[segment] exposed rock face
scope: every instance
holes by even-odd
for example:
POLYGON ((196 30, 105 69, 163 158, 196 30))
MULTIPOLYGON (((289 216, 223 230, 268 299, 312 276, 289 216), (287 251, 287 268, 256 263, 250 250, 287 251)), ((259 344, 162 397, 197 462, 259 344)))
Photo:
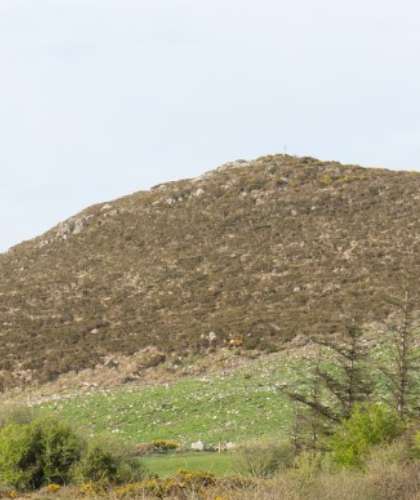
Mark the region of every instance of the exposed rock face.
POLYGON ((387 294, 401 295, 408 281, 417 295, 420 278, 420 174, 369 169, 283 155, 229 163, 196 179, 169 183, 113 202, 92 207, 32 241, 18 246, 0 257, 0 370, 26 374, 24 379, 47 380, 67 371, 92 368, 112 354, 130 355, 153 345, 163 354, 175 351, 181 354, 225 346, 237 349, 272 349, 299 335, 318 333, 327 335, 340 331, 348 317, 355 317, 361 322, 384 321, 392 310, 383 297, 387 294))

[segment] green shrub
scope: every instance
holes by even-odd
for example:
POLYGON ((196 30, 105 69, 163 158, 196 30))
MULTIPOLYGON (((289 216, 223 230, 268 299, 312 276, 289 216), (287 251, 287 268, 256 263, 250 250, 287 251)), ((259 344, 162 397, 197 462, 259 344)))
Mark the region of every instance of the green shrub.
POLYGON ((40 441, 39 436, 34 436, 30 425, 9 424, 0 429, 0 475, 2 483, 19 489, 34 488, 41 486, 42 482, 42 467, 39 460, 40 454, 40 441))
POLYGON ((21 490, 37 489, 47 484, 68 484, 74 480, 91 481, 103 484, 116 484, 127 483, 140 480, 144 475, 142 467, 122 443, 103 443, 99 441, 87 442, 76 434, 69 426, 55 419, 45 418, 36 420, 29 424, 11 423, 0 429, 0 476, 2 484, 21 490))
POLYGON ((118 484, 129 483, 141 480, 144 476, 144 470, 139 461, 133 457, 133 453, 129 451, 120 443, 112 442, 99 439, 90 442, 86 448, 80 461, 75 468, 74 473, 74 477, 77 482, 92 482, 104 484, 118 484))
POLYGON ((118 462, 109 451, 105 450, 99 446, 95 445, 96 446, 90 446, 84 455, 80 463, 77 467, 77 476, 84 481, 103 482, 112 482, 116 477, 118 473, 118 462))
POLYGON ((80 460, 84 444, 81 438, 67 425, 60 422, 55 419, 45 419, 40 421, 35 421, 33 424, 34 429, 39 431, 42 439, 42 450, 43 454, 42 458, 43 472, 46 483, 65 484, 71 480, 71 468, 80 460))
POLYGON ((70 480, 72 467, 80 458, 82 446, 81 442, 69 427, 55 420, 46 419, 35 421, 30 424, 20 424, 14 423, 7 425, 0 430, 0 476, 5 484, 21 489, 36 489, 50 482, 64 484, 70 480))
POLYGON ((253 445, 245 446, 239 449, 235 459, 235 468, 239 473, 256 477, 264 478, 273 476, 277 472, 288 467, 292 466, 295 456, 293 448, 288 443, 270 444, 253 445))
POLYGON ((375 445, 391 442, 403 432, 403 425, 397 414, 392 410, 386 406, 379 404, 372 404, 370 405, 360 405, 356 406, 350 418, 344 421, 331 438, 329 443, 331 448, 333 459, 337 464, 345 467, 350 466, 361 467, 370 449, 375 445))

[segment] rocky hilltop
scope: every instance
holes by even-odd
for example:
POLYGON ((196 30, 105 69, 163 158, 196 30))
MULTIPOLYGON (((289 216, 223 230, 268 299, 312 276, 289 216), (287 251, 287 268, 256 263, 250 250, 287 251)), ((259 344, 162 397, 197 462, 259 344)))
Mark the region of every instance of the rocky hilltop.
POLYGON ((0 256, 0 369, 4 385, 21 383, 26 380, 47 381, 65 372, 96 366, 113 353, 125 356, 153 346, 167 354, 203 353, 223 346, 264 351, 277 349, 298 335, 318 334, 329 335, 340 331, 351 317, 361 322, 384 322, 393 308, 385 299, 386 294, 400 295, 408 285, 416 295, 420 278, 420 174, 373 169, 277 154, 247 161, 232 162, 198 178, 169 183, 111 202, 91 207, 35 239, 17 246, 0 256))

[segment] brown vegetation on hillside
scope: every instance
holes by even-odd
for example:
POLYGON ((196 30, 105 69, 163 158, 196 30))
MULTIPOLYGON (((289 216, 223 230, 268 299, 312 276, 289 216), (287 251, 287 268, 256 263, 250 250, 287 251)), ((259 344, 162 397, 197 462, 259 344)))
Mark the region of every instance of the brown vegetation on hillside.
MULTIPOLYGON (((25 381, 47 381, 65 372, 94 366, 104 361, 109 353, 133 354, 148 346, 156 346, 168 355, 212 351, 223 345, 243 349, 274 350, 298 334, 330 334, 341 331, 349 317, 356 317, 358 322, 384 321, 393 309, 384 299, 386 293, 400 295, 408 282, 417 283, 420 277, 420 174, 364 168, 283 155, 263 157, 251 162, 233 162, 199 178, 170 183, 105 204, 92 207, 34 240, 22 244, 0 256, 0 381, 5 385, 21 384, 25 381)), ((418 297, 413 285, 413 301, 418 297)))

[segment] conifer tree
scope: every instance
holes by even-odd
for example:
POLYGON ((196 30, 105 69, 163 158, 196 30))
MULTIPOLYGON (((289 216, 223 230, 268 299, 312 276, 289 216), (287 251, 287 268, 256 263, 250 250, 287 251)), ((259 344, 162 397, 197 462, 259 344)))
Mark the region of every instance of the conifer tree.
POLYGON ((402 419, 411 416, 420 414, 420 387, 416 376, 420 369, 420 322, 415 316, 415 303, 407 289, 403 298, 399 299, 394 297, 387 299, 394 305, 398 312, 398 320, 389 328, 388 335, 390 351, 387 365, 382 364, 380 368, 386 379, 391 398, 391 403, 402 419))
POLYGON ((316 362, 312 369, 311 375, 301 384, 299 389, 294 389, 288 385, 282 389, 294 403, 298 403, 305 409, 306 422, 309 422, 311 447, 317 447, 321 435, 329 434, 333 426, 345 418, 349 417, 355 405, 367 400, 373 389, 373 385, 366 364, 368 353, 368 347, 360 328, 353 323, 347 325, 343 337, 339 339, 329 340, 314 338, 313 341, 319 348, 316 362))

